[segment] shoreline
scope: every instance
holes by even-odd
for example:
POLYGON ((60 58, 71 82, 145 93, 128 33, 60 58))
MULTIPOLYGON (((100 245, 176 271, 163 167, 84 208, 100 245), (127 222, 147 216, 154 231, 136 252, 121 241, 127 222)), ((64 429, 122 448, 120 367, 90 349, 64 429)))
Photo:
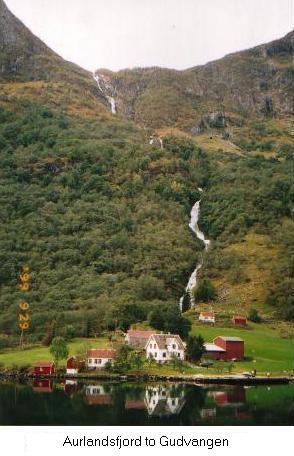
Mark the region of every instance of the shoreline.
POLYGON ((134 374, 128 374, 124 375, 120 374, 91 374, 83 373, 71 375, 67 374, 35 375, 37 374, 14 372, 0 372, 0 380, 4 379, 19 380, 41 379, 64 380, 74 380, 72 381, 83 380, 118 381, 122 382, 156 382, 160 381, 167 382, 190 383, 195 384, 208 384, 245 385, 278 385, 294 383, 294 377, 287 376, 279 377, 278 376, 268 377, 258 376, 249 378, 241 375, 216 376, 204 375, 166 375, 134 374))

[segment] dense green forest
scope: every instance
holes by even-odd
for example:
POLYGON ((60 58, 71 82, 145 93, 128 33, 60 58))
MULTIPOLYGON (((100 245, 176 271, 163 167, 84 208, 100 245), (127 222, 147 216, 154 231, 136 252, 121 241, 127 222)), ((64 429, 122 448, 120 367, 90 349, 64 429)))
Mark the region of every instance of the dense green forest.
POLYGON ((68 331, 80 336, 98 332, 102 323, 113 324, 117 309, 132 304, 138 304, 144 316, 149 309, 162 303, 175 304, 183 292, 184 285, 202 247, 187 229, 190 207, 199 196, 197 187, 204 184, 208 177, 210 164, 207 155, 190 143, 186 148, 171 141, 163 151, 144 144, 144 137, 131 123, 82 120, 30 103, 16 101, 14 110, 0 108, 1 178, 1 310, 0 331, 9 334, 17 333, 17 307, 22 295, 18 290, 19 274, 23 264, 32 268, 32 286, 27 298, 31 305, 31 339, 39 338, 53 323, 57 331, 68 331))
POLYGON ((134 322, 143 320, 159 306, 176 306, 190 275, 204 248, 188 228, 191 207, 201 196, 197 188, 204 187, 201 208, 201 227, 213 242, 201 272, 204 277, 216 277, 224 268, 240 271, 245 258, 223 253, 224 246, 241 239, 250 230, 268 234, 279 246, 279 261, 268 265, 276 278, 274 290, 269 290, 268 302, 283 318, 294 319, 293 285, 294 263, 294 226, 291 216, 294 192, 293 185, 293 151, 290 145, 282 149, 278 158, 218 153, 210 154, 198 148, 192 140, 169 136, 164 139, 164 149, 149 146, 146 135, 131 122, 119 120, 103 121, 70 116, 59 110, 44 107, 30 101, 14 98, 0 110, 0 135, 1 167, 0 200, 1 204, 0 331, 14 340, 18 332, 17 316, 19 302, 24 297, 18 288, 20 269, 27 264, 32 270, 32 287, 26 298, 31 304, 31 326, 28 338, 32 342, 40 340, 49 333, 71 336, 90 336, 123 322, 123 328, 134 322))

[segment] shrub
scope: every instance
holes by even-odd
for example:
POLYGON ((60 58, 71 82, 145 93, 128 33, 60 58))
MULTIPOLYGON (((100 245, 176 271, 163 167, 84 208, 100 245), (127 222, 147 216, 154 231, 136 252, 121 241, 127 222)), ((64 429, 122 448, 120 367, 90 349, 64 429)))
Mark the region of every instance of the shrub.
POLYGON ((261 318, 259 314, 257 309, 252 308, 249 313, 248 317, 248 321, 249 320, 253 322, 257 323, 261 322, 261 318))
POLYGON ((200 301, 207 302, 215 299, 217 295, 216 290, 212 282, 208 279, 204 279, 199 282, 199 283, 194 293, 196 301, 200 301))

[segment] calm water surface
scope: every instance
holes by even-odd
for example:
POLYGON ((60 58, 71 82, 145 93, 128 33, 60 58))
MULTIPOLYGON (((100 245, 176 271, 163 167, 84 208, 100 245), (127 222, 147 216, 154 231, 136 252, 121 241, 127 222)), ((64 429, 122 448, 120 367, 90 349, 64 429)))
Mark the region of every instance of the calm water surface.
POLYGON ((36 380, 29 383, 18 383, 4 382, 0 383, 0 425, 190 425, 294 425, 294 385, 246 387, 240 386, 203 386, 165 383, 143 384, 91 382, 85 383, 70 381, 55 383, 49 380, 36 380))

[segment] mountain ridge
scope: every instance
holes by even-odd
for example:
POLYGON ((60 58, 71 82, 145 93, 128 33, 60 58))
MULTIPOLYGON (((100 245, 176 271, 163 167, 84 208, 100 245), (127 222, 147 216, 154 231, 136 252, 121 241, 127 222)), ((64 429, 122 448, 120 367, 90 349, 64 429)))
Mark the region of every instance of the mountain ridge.
POLYGON ((176 70, 158 67, 128 69, 115 72, 103 69, 97 70, 96 74, 104 74, 108 81, 110 94, 115 98, 118 111, 121 115, 131 118, 144 127, 157 128, 176 126, 190 133, 192 129, 201 129, 200 121, 211 113, 227 112, 228 116, 244 118, 249 115, 259 117, 287 116, 293 114, 293 94, 294 90, 293 77, 294 68, 293 63, 294 33, 292 30, 283 38, 245 50, 229 54, 220 59, 184 70, 176 70))

